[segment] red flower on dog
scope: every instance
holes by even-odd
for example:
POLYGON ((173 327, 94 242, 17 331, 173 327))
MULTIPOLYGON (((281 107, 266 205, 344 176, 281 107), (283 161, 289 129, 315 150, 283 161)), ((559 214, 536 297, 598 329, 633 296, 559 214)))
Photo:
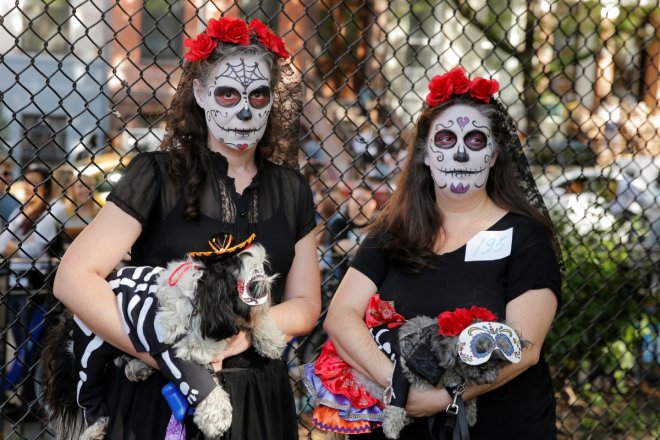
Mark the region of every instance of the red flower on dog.
POLYGON ((205 33, 201 33, 194 39, 185 39, 184 44, 185 46, 190 48, 189 52, 184 55, 186 59, 192 62, 208 58, 212 52, 216 49, 218 42, 205 33))
POLYGON ((241 19, 232 17, 222 17, 219 19, 211 19, 209 20, 206 32, 209 36, 225 43, 232 43, 242 45, 249 45, 250 33, 245 21, 241 19))
POLYGON ((450 337, 457 336, 467 327, 476 321, 497 321, 497 316, 489 310, 485 308, 473 306, 469 309, 463 308, 456 308, 453 312, 447 311, 440 313, 437 318, 438 326, 438 333, 443 336, 450 337))
POLYGON ((271 31, 260 19, 254 19, 250 21, 249 27, 255 34, 262 45, 270 49, 275 54, 284 59, 288 58, 290 55, 286 49, 285 45, 282 39, 271 31))
POLYGON ((479 77, 474 80, 470 89, 470 96, 475 99, 488 103, 490 102, 490 97, 499 90, 499 83, 495 80, 487 80, 483 78, 479 77))
POLYGON ((482 307, 472 306, 469 311, 472 315, 474 319, 479 321, 488 322, 497 321, 498 319, 496 315, 488 309, 482 307))

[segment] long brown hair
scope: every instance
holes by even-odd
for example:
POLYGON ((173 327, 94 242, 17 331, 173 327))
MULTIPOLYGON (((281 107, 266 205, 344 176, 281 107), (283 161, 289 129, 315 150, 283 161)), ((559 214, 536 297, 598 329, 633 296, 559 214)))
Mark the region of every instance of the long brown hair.
POLYGON ((495 165, 491 168, 486 187, 487 194, 499 207, 534 219, 544 226, 551 235, 552 229, 545 217, 530 204, 518 183, 513 166, 511 155, 507 149, 506 116, 494 104, 477 101, 465 95, 458 95, 435 107, 424 107, 418 119, 412 140, 408 147, 407 159, 398 182, 397 189, 369 230, 373 235, 381 237, 383 249, 391 262, 407 273, 416 273, 427 267, 431 267, 434 254, 434 245, 443 226, 443 217, 441 211, 437 209, 434 184, 430 169, 424 162, 430 127, 433 120, 451 105, 464 104, 475 108, 490 121, 490 125, 498 156, 495 165))
MULTIPOLYGON (((208 132, 204 112, 195 100, 193 83, 195 78, 205 85, 213 68, 221 59, 234 55, 251 55, 260 57, 268 65, 271 76, 271 92, 279 79, 279 72, 276 55, 257 43, 254 36, 250 46, 237 46, 220 42, 215 50, 207 59, 194 62, 184 61, 182 75, 166 118, 166 135, 159 148, 169 153, 168 170, 179 183, 184 199, 184 218, 195 219, 199 214, 199 202, 202 185, 206 178, 210 161, 210 151, 207 146, 208 132)), ((267 158, 271 155, 270 142, 270 129, 273 112, 271 112, 266 131, 257 146, 262 156, 267 158)))

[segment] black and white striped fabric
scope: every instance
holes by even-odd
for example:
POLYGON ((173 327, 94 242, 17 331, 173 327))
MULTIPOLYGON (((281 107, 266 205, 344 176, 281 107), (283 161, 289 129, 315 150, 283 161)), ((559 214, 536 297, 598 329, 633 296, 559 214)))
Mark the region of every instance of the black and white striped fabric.
MULTIPOLYGON (((157 325, 156 315, 158 311, 157 291, 159 275, 167 276, 163 267, 138 266, 136 267, 125 267, 110 275, 107 279, 117 298, 118 307, 121 312, 125 330, 132 342, 137 352, 147 352, 156 360, 163 375, 175 384, 191 405, 195 406, 207 397, 215 386, 214 378, 205 366, 177 358, 172 347, 164 343, 162 334, 157 325)), ((86 423, 91 426, 102 417, 107 416, 107 410, 104 404, 104 374, 107 363, 124 354, 95 334, 78 318, 74 317, 75 323, 73 337, 74 356, 78 373, 77 398, 78 405, 82 408, 86 423)))
POLYGON ((139 266, 127 266, 111 274, 107 279, 117 298, 118 307, 121 312, 124 323, 124 329, 130 338, 137 352, 147 352, 153 356, 165 351, 167 347, 162 341, 162 337, 155 326, 158 303, 156 293, 158 286, 158 277, 165 269, 161 267, 139 266))

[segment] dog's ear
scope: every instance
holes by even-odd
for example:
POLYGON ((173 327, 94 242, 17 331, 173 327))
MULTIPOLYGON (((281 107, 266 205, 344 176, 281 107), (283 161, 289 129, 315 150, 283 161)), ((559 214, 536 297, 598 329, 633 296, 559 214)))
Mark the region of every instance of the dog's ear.
POLYGON ((200 317, 200 333, 206 338, 220 340, 236 335, 240 330, 240 324, 248 320, 250 315, 249 306, 240 301, 236 288, 236 274, 238 273, 237 258, 232 257, 227 259, 207 264, 203 276, 198 283, 195 298, 195 308, 200 317))

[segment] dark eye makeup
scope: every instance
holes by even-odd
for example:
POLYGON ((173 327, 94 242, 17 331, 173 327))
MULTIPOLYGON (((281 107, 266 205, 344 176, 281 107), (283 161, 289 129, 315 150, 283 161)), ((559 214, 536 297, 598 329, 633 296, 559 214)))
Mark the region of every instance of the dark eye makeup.
POLYGON ((434 143, 437 147, 445 149, 451 148, 455 145, 457 140, 456 135, 452 131, 448 130, 439 130, 435 135, 434 139, 434 143))
POLYGON ((229 87, 216 87, 214 91, 214 98, 218 104, 224 107, 231 107, 237 104, 240 100, 240 93, 236 89, 229 87))
POLYGON ((265 87, 260 87, 251 92, 248 98, 251 106, 252 106, 258 109, 264 107, 270 103, 270 91, 269 87, 263 86, 265 87))
POLYGON ((487 139, 486 135, 482 132, 477 130, 473 130, 465 135, 464 140, 465 145, 471 150, 478 151, 486 147, 487 143, 487 139))

